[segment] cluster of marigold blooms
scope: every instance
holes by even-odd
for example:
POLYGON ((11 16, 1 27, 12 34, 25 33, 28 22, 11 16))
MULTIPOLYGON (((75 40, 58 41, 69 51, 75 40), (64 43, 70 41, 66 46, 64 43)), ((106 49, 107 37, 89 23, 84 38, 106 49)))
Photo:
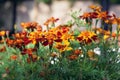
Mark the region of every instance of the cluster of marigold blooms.
POLYGON ((93 19, 99 19, 103 21, 108 24, 120 24, 120 18, 118 18, 114 15, 116 14, 109 15, 107 11, 103 11, 101 10, 102 8, 103 7, 92 5, 89 7, 94 11, 90 12, 86 12, 81 16, 79 17, 86 20, 86 22, 88 22, 93 19))
MULTIPOLYGON (((28 55, 27 62, 30 63, 31 61, 35 62, 39 57, 36 53, 40 45, 38 44, 42 44, 44 46, 49 46, 49 48, 54 48, 58 50, 60 52, 58 53, 64 54, 65 51, 67 51, 71 50, 73 53, 68 56, 67 58, 71 60, 74 60, 78 58, 80 54, 81 56, 82 54, 82 50, 78 48, 79 49, 73 49, 71 46, 70 42, 73 41, 77 41, 81 44, 85 44, 87 45, 93 42, 99 42, 99 38, 96 32, 96 31, 103 35, 105 40, 111 37, 115 38, 116 37, 116 33, 111 33, 109 30, 107 31, 100 28, 96 28, 95 31, 90 31, 84 30, 86 31, 81 31, 78 36, 75 36, 73 33, 75 32, 71 30, 70 26, 66 25, 53 26, 55 27, 53 28, 47 28, 47 30, 43 30, 41 25, 40 25, 36 22, 24 22, 26 23, 21 23, 21 25, 23 29, 23 31, 19 33, 16 33, 12 35, 12 38, 6 37, 5 36, 9 33, 5 31, 0 31, 0 36, 3 37, 1 41, 0 42, 3 43, 4 41, 6 42, 8 47, 19 48, 21 52, 21 55, 28 55), (25 48, 26 44, 27 45, 31 43, 35 45, 35 47, 33 48, 25 48)), ((109 14, 105 11, 101 11, 101 7, 95 6, 90 6, 91 9, 93 9, 93 12, 87 12, 80 16, 80 19, 85 19, 87 23, 89 23, 91 19, 99 19, 104 21, 105 23, 110 24, 118 24, 118 26, 120 22, 120 18, 118 18, 114 15, 107 15, 109 14)), ((48 24, 56 24, 54 23, 60 19, 56 19, 53 17, 49 19, 43 24, 47 27, 50 25, 48 24)), ((88 57, 90 57, 90 59, 93 59, 95 53, 92 51, 88 51, 88 57)), ((54 58, 60 56, 57 52, 54 52, 50 53, 50 56, 54 58)), ((16 60, 18 56, 16 55, 11 55, 11 57, 9 57, 13 60, 16 60)), ((4 45, 0 50, 0 52, 4 52, 6 49, 6 47, 4 45)))

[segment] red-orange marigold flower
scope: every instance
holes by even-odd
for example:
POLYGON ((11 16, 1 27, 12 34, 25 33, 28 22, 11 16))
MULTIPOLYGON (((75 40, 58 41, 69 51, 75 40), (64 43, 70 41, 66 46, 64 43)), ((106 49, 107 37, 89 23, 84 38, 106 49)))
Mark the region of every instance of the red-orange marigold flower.
POLYGON ((75 60, 79 57, 76 55, 71 55, 67 58, 71 60, 75 60))
POLYGON ((82 50, 77 49, 75 50, 74 50, 73 54, 77 55, 77 56, 81 54, 82 54, 82 50))
POLYGON ((82 32, 81 32, 77 38, 77 39, 80 43, 84 43, 87 44, 92 42, 93 41, 97 40, 97 36, 94 32, 88 31, 84 31, 82 32))
POLYGON ((0 47, 0 52, 5 52, 6 51, 6 47, 4 45, 1 49, 0 47))
POLYGON ((47 26, 51 23, 53 23, 59 20, 58 18, 56 19, 53 17, 51 17, 51 18, 47 20, 47 21, 43 24, 47 26))
POLYGON ((11 57, 11 60, 16 60, 17 59, 17 55, 11 55, 10 59, 11 57))

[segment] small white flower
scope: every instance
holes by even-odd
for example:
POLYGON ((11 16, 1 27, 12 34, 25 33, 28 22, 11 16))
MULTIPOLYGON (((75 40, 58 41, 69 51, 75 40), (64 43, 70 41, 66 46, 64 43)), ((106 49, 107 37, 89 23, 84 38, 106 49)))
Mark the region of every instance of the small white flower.
POLYGON ((54 61, 52 59, 51 64, 54 64, 54 61))
POLYGON ((94 49, 95 54, 100 55, 101 53, 100 48, 98 47, 94 49))

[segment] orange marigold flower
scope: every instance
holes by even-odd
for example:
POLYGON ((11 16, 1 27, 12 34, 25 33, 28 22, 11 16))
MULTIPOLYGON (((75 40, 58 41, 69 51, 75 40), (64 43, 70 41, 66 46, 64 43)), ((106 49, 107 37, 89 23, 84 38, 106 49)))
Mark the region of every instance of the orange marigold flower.
POLYGON ((104 34, 104 30, 101 28, 96 28, 97 35, 98 34, 104 34))
POLYGON ((77 49, 75 50, 74 50, 73 54, 77 55, 77 56, 81 54, 82 54, 82 50, 77 49))
POLYGON ((4 45, 1 49, 0 47, 0 52, 5 52, 6 51, 6 47, 4 45))
POLYGON ((21 38, 20 33, 17 33, 13 35, 15 38, 21 38))
POLYGON ((56 19, 53 17, 51 17, 51 18, 47 20, 47 21, 43 24, 47 26, 51 23, 53 23, 59 20, 58 18, 56 19))
POLYGON ((67 58, 71 60, 75 60, 79 57, 76 55, 71 55, 67 58))
POLYGON ((111 32, 108 30, 109 31, 105 30, 104 31, 105 36, 106 35, 110 35, 111 32))
POLYGON ((35 48, 30 48, 28 49, 24 49, 21 54, 23 55, 28 54, 30 56, 32 56, 33 52, 37 51, 36 50, 35 48))
POLYGON ((81 17, 80 15, 80 18, 85 19, 89 18, 91 15, 89 12, 84 13, 81 17))
POLYGON ((56 43, 55 48, 56 48, 61 52, 68 51, 72 50, 72 47, 69 46, 70 44, 71 43, 66 40, 65 40, 61 43, 56 43))
POLYGON ((38 32, 41 32, 42 30, 42 26, 41 25, 37 25, 36 28, 38 32))
POLYGON ((107 20, 105 19, 112 17, 107 14, 109 13, 105 11, 103 12, 98 13, 97 18, 104 20, 107 20))
POLYGON ((115 14, 114 13, 111 17, 105 20, 104 19, 105 23, 110 24, 119 24, 120 22, 120 18, 117 18, 115 14))
POLYGON ((116 38, 114 37, 116 37, 116 33, 114 31, 112 34, 112 37, 116 38))
POLYGON ((0 31, 0 36, 5 36, 6 31, 5 33, 5 31, 0 31))
POLYGON ((95 11, 99 11, 100 12, 102 8, 101 6, 92 5, 88 6, 95 11))
POLYGON ((89 20, 96 18, 97 18, 98 13, 96 12, 87 12, 85 13, 81 16, 79 17, 86 20, 86 22, 89 22, 87 23, 92 22, 89 20))
POLYGON ((14 46, 14 40, 8 39, 7 37, 6 42, 8 46, 14 46))
POLYGON ((22 39, 15 39, 14 42, 14 46, 18 47, 16 48, 21 48, 22 47, 24 42, 23 41, 22 39))
POLYGON ((93 41, 97 40, 97 36, 94 32, 88 31, 84 31, 82 32, 78 35, 77 39, 80 43, 84 43, 87 44, 92 42, 93 41))
POLYGON ((11 57, 11 60, 16 60, 17 59, 17 55, 11 55, 10 59, 11 57))
POLYGON ((38 25, 38 23, 36 22, 25 22, 27 23, 22 22, 21 25, 24 29, 33 29, 37 27, 38 25))

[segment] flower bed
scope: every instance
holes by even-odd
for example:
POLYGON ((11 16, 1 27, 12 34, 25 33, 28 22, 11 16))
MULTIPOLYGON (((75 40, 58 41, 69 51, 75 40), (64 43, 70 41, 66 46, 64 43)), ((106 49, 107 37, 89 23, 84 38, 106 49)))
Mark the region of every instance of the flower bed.
POLYGON ((78 15, 77 16, 78 12, 73 12, 71 15, 73 19, 72 21, 68 21, 68 23, 67 24, 55 25, 55 23, 60 19, 54 19, 56 18, 52 17, 45 22, 44 24, 47 29, 43 30, 41 25, 40 25, 36 22, 25 22, 21 23, 21 25, 23 29, 23 31, 19 33, 16 32, 16 33, 9 37, 9 31, 0 31, 0 35, 2 39, 0 42, 1 43, 0 50, 0 79, 3 80, 120 80, 120 52, 118 51, 119 47, 118 43, 119 41, 119 34, 120 18, 116 17, 113 13, 113 15, 109 15, 106 11, 101 11, 101 7, 95 6, 91 6, 89 7, 93 10, 91 12, 87 12, 82 15, 78 15), (103 24, 102 23, 101 28, 94 27, 93 29, 92 25, 91 27, 93 19, 97 20, 96 21, 96 25, 99 20, 101 20, 103 24), (73 31, 71 27, 75 25, 78 27, 85 26, 86 30, 82 31, 76 30, 73 31), (113 24, 117 24, 117 28, 116 32, 112 32, 111 28, 113 24), (105 22, 108 26, 108 30, 104 30, 104 24, 105 22))

